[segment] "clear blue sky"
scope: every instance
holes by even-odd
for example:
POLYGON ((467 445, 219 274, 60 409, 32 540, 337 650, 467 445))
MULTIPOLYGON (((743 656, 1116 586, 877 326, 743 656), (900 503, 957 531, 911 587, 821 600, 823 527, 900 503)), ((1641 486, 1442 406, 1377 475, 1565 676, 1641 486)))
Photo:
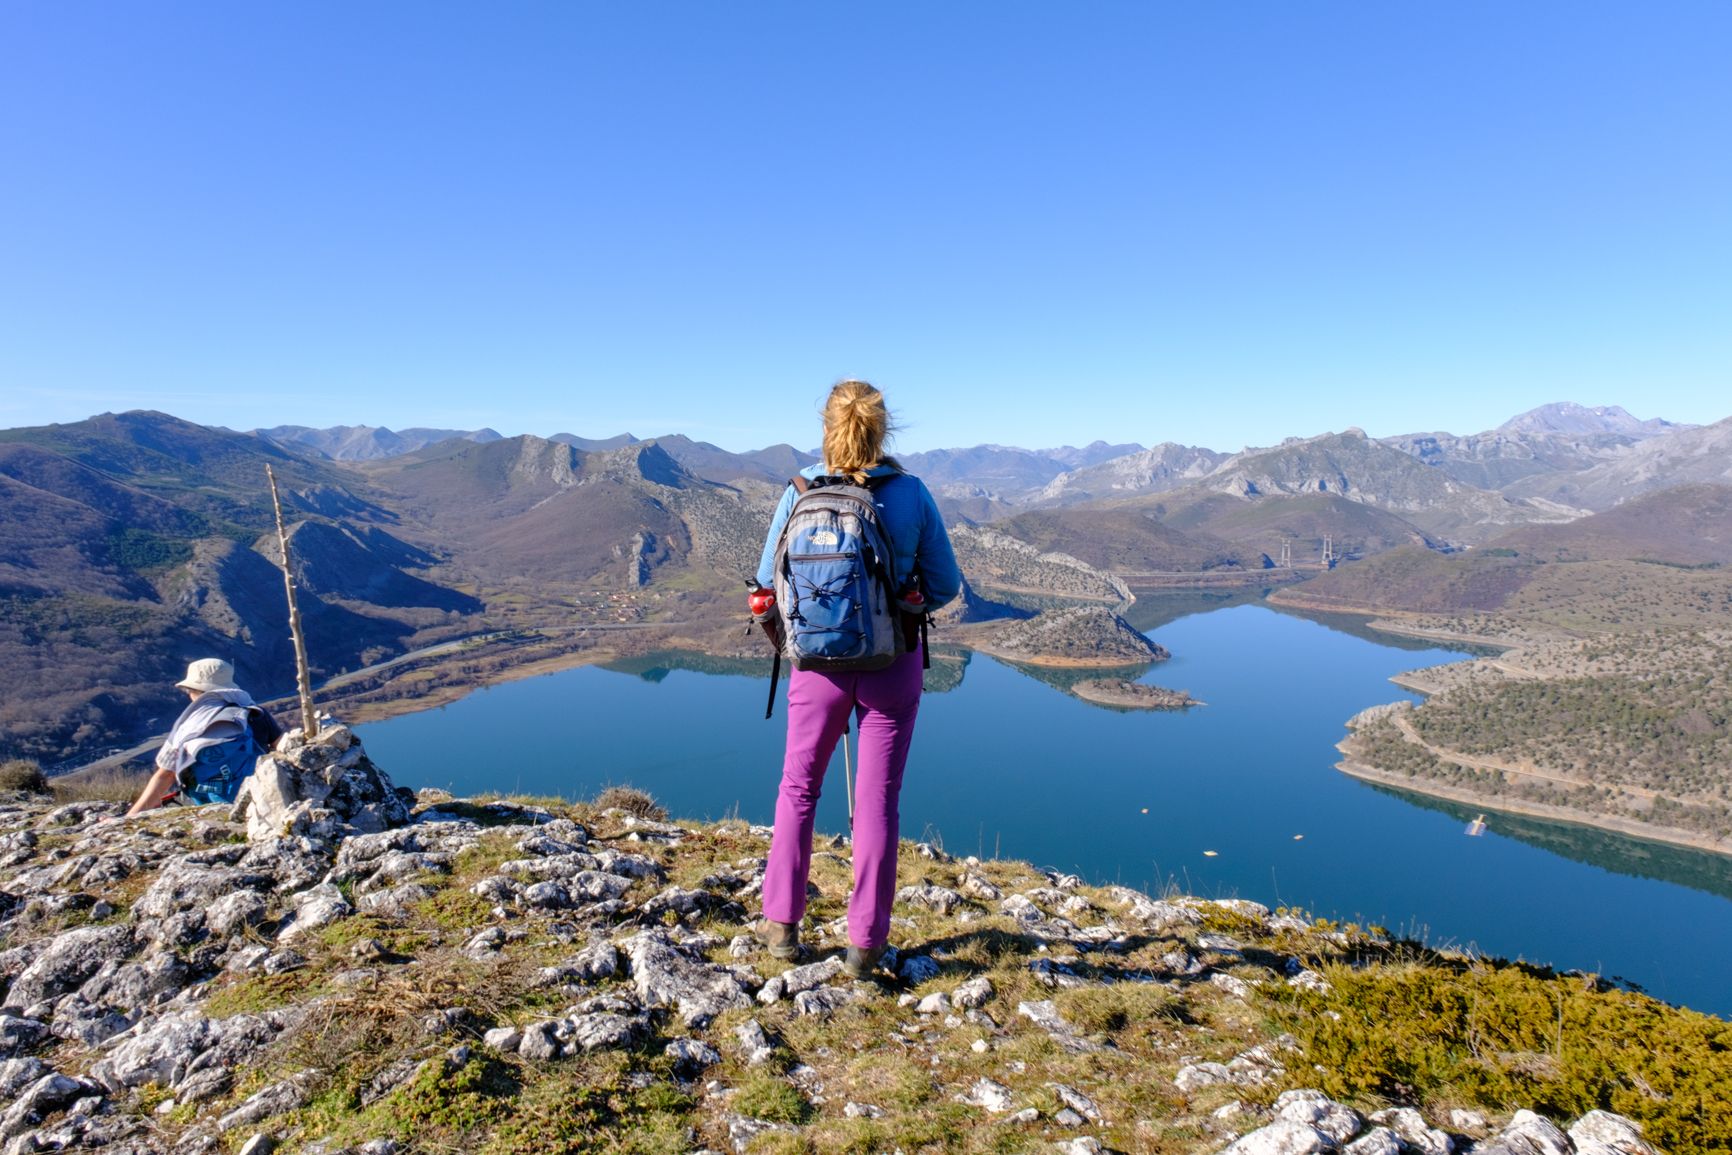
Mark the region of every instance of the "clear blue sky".
POLYGON ((78 3, 0 0, 0 427, 75 420, 107 409, 156 408, 211 425, 425 425, 594 436, 683 432, 735 449, 816 441, 816 402, 839 374, 878 380, 906 421, 901 447, 1174 440, 1228 449, 1358 424, 1377 436, 1423 429, 1477 432, 1535 404, 1566 399, 1704 423, 1732 410, 1732 3, 879 3, 78 3))

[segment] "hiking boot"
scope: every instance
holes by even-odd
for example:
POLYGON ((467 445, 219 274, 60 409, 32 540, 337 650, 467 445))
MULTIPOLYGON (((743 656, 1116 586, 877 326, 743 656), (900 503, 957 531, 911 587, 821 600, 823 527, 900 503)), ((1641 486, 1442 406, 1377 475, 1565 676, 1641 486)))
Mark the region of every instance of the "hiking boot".
POLYGON ((877 968, 887 949, 885 945, 869 949, 852 946, 848 948, 843 967, 844 974, 853 979, 862 980, 869 978, 872 972, 877 968))
POLYGON ((754 932, 754 937, 767 948, 770 955, 776 959, 791 960, 799 954, 799 929, 797 924, 779 922, 763 919, 754 932))

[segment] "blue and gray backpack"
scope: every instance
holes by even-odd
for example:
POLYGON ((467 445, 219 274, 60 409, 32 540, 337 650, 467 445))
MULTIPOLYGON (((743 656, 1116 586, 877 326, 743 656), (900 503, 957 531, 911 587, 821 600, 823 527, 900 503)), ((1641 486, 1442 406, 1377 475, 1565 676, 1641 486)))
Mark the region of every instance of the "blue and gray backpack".
POLYGON ((782 621, 785 655, 795 669, 840 672, 882 669, 905 651, 893 586, 895 566, 892 548, 881 524, 871 490, 876 477, 861 486, 842 478, 822 477, 811 480, 792 479, 797 495, 776 547, 774 588, 782 621))
POLYGON ((777 542, 774 558, 775 621, 766 632, 776 646, 767 718, 771 715, 781 659, 785 657, 795 669, 835 673, 884 669, 918 644, 919 631, 910 637, 894 585, 896 566, 893 548, 882 524, 872 490, 894 476, 870 477, 860 486, 843 477, 791 478, 797 495, 777 542))

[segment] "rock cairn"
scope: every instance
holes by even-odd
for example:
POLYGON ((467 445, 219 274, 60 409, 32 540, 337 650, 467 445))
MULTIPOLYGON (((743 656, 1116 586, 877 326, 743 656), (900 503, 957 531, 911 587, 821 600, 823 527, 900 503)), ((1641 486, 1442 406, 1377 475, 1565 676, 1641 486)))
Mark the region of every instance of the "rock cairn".
POLYGON ((374 833, 407 823, 414 800, 414 793, 394 787, 388 776, 367 757, 360 741, 348 726, 327 723, 309 740, 300 729, 288 731, 271 754, 261 759, 236 800, 233 818, 246 821, 249 838, 262 841, 293 833, 328 838, 374 833))

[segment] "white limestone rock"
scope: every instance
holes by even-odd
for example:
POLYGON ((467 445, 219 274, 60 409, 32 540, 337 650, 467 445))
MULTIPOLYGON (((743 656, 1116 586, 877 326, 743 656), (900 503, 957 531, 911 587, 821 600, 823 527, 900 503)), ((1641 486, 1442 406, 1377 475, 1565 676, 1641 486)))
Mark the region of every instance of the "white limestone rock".
POLYGON ((326 724, 310 739, 299 729, 292 730, 279 741, 275 752, 259 760, 239 795, 231 814, 247 821, 249 838, 262 841, 294 832, 327 838, 339 833, 373 833, 405 825, 410 819, 413 796, 396 788, 385 773, 372 763, 350 728, 339 724, 326 724))
POLYGON ((980 975, 963 983, 950 994, 950 1000, 953 1005, 962 1009, 977 1009, 982 1007, 994 997, 995 990, 988 976, 980 975))
POLYGON ((684 1078, 692 1078, 708 1067, 721 1062, 722 1057, 715 1048, 700 1040, 689 1038, 680 1038, 668 1042, 663 1053, 672 1059, 675 1072, 684 1078))
POLYGON ((757 994, 757 1001, 766 1006, 824 984, 842 973, 844 964, 841 956, 831 956, 820 961, 792 968, 767 980, 757 994))
POLYGON ((741 1057, 749 1067, 761 1065, 772 1057, 774 1049, 770 1040, 760 1023, 755 1020, 748 1020, 736 1029, 734 1033, 741 1057))
POLYGON ((1413 1108, 1401 1107, 1376 1111, 1370 1117, 1370 1121, 1393 1131, 1411 1155, 1453 1155, 1453 1140, 1447 1132, 1430 1126, 1419 1112, 1413 1108))
POLYGON ((1577 1155, 1581 1155, 1589 1144, 1597 1144, 1623 1155, 1657 1155, 1656 1151, 1642 1136, 1640 1125, 1624 1116, 1601 1110, 1591 1110, 1569 1128, 1568 1135, 1577 1147, 1577 1155))
POLYGON ((902 887, 896 893, 895 900, 900 903, 921 907, 946 916, 962 902, 962 895, 950 888, 929 884, 921 884, 902 887))
POLYGON ((1329 1137, 1334 1145, 1344 1144, 1361 1130, 1362 1120, 1356 1112, 1344 1105, 1330 1100, 1319 1091, 1288 1091, 1279 1096, 1275 1104, 1277 1120, 1287 1120, 1309 1125, 1329 1137))
POLYGON ((255 1093, 238 1106, 220 1117, 217 1122, 217 1130, 222 1133, 261 1122, 304 1105, 309 1097, 307 1086, 311 1073, 304 1073, 293 1078, 272 1084, 255 1093))
POLYGON ((986 902, 994 902, 1003 899, 1003 891, 984 877, 971 872, 965 872, 959 882, 958 889, 961 894, 967 897, 986 902))
POLYGON ((771 1133, 797 1134, 797 1129, 788 1124, 748 1118, 735 1112, 723 1116, 723 1122, 727 1129, 730 1144, 736 1155, 747 1155, 760 1135, 771 1133))
POLYGON ((23 1089, 51 1072, 47 1064, 35 1057, 9 1058, 0 1063, 0 1097, 9 1098, 15 1096, 23 1089))
POLYGON ((354 914, 354 908, 335 885, 323 884, 295 895, 292 900, 294 907, 289 918, 278 931, 277 938, 278 943, 288 943, 303 935, 329 925, 354 914))
POLYGON ((516 1027, 506 1026, 488 1030, 483 1035, 483 1044, 490 1049, 504 1054, 517 1053, 523 1037, 523 1032, 516 1027))
POLYGON ((1569 1138, 1552 1122, 1529 1110, 1519 1110, 1512 1117, 1508 1125, 1491 1141, 1478 1147, 1475 1151, 1507 1153, 1511 1155, 1574 1155, 1574 1148, 1569 1138))
POLYGON ((1279 1120, 1243 1136, 1226 1148, 1222 1155, 1317 1155, 1334 1149, 1336 1145, 1328 1136, 1308 1125, 1290 1120, 1279 1120))
POLYGON ((1349 1143, 1343 1149, 1345 1155, 1401 1155, 1404 1147, 1393 1131, 1386 1127, 1378 1126, 1373 1128, 1365 1134, 1349 1143))
POLYGON ((1113 900, 1127 906, 1122 915, 1127 920, 1150 932, 1162 933, 1175 927, 1198 924, 1202 921, 1202 914, 1192 907, 1173 902, 1157 901, 1138 891, 1120 886, 1109 887, 1107 893, 1113 900))
POLYGON ((1484 1131, 1488 1125, 1486 1117, 1480 1111, 1469 1109, 1456 1108, 1450 1110, 1448 1118, 1451 1126, 1461 1131, 1474 1132, 1484 1131))
POLYGON ((1104 1125, 1106 1121, 1098 1107, 1092 1099, 1078 1090, 1065 1084, 1054 1082, 1050 1082, 1045 1085, 1056 1094, 1065 1107, 1088 1121, 1098 1125, 1104 1125))
POLYGON ((840 987, 821 987, 801 992, 793 997, 793 1005, 797 1015, 827 1019, 838 1009, 862 998, 854 990, 840 987))
POLYGON ((60 996, 75 990, 107 964, 130 955, 136 946, 132 928, 124 925, 79 928, 61 933, 35 955, 32 961, 14 980, 5 998, 7 1006, 27 1008, 43 1000, 60 996))
POLYGON ((976 1106, 993 1113, 1003 1113, 1013 1110, 1015 1103, 1014 1097, 1008 1087, 996 1081, 983 1077, 978 1079, 963 1093, 957 1097, 958 1101, 968 1105, 976 1106))
POLYGON ((672 943, 662 928, 649 928, 627 940, 624 947, 637 993, 644 1006, 650 1008, 675 1007, 686 1026, 699 1029, 725 1010, 749 1007, 752 1001, 739 977, 728 970, 691 956, 672 943))

